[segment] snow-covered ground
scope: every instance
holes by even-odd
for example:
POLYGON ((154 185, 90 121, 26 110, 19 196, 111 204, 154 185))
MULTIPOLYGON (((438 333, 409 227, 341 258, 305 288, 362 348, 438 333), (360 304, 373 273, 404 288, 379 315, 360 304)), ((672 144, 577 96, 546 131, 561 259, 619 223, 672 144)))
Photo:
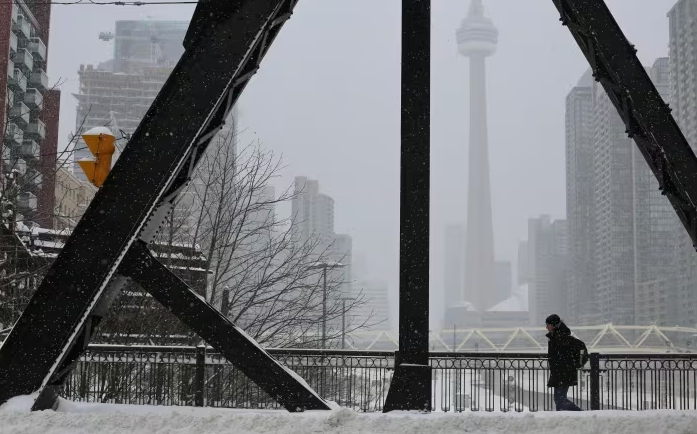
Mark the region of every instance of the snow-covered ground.
POLYGON ((260 411, 181 407, 157 407, 108 404, 87 404, 62 401, 57 411, 29 412, 32 397, 16 397, 0 408, 0 433, 25 434, 113 434, 117 433, 138 434, 217 434, 221 433, 248 434, 319 434, 323 433, 344 434, 448 434, 452 433, 487 434, 554 434, 558 433, 569 434, 658 434, 687 434, 696 432, 697 412, 671 411, 657 411, 637 412, 615 411, 570 413, 464 413, 456 414, 434 413, 428 415, 404 413, 358 413, 348 410, 294 414, 274 410, 260 411))

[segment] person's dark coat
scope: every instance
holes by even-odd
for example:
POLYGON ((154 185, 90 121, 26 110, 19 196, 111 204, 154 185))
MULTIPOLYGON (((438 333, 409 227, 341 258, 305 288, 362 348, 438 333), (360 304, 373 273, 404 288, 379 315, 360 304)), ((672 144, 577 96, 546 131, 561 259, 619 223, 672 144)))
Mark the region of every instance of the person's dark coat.
POLYGON ((554 330, 546 335, 549 340, 548 347, 548 363, 551 374, 547 386, 552 388, 555 387, 568 387, 577 386, 578 382, 578 369, 583 366, 587 357, 587 350, 584 343, 571 335, 571 330, 562 321, 554 330))

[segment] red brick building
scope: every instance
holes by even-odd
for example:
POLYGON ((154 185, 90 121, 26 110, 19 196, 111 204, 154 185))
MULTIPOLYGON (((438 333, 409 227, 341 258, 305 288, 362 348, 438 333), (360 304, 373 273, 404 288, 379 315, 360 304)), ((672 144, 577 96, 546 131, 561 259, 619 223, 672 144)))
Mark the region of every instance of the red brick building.
POLYGON ((48 54, 51 4, 47 2, 33 3, 18 1, 0 3, 0 46, 5 48, 4 52, 0 51, 0 71, 8 71, 0 77, 0 101, 5 101, 5 105, 0 105, 0 113, 3 119, 2 164, 0 169, 4 174, 13 169, 18 176, 16 181, 19 191, 16 201, 17 211, 27 219, 34 221, 45 227, 51 227, 55 204, 55 172, 57 156, 60 91, 52 88, 46 73, 48 54))

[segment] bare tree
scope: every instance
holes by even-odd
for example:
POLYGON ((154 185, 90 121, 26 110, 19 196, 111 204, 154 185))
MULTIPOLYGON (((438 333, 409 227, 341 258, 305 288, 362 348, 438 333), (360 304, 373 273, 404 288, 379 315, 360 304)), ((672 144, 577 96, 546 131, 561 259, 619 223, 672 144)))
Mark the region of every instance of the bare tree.
MULTIPOLYGON (((231 320, 242 327, 259 342, 268 346, 284 347, 297 345, 316 346, 319 338, 319 325, 324 322, 328 324, 327 341, 336 342, 342 331, 338 326, 341 315, 361 307, 365 302, 361 294, 350 299, 344 312, 340 287, 345 279, 342 272, 330 272, 325 286, 323 270, 315 264, 329 261, 333 248, 332 240, 314 236, 304 240, 293 236, 293 216, 279 219, 275 211, 279 204, 290 201, 299 193, 288 188, 276 196, 271 186, 282 167, 282 159, 265 149, 258 143, 252 143, 240 148, 233 132, 221 133, 200 163, 197 175, 191 189, 193 209, 199 211, 195 215, 191 241, 204 247, 204 253, 209 262, 210 276, 206 296, 210 302, 221 307, 231 320)), ((366 324, 349 324, 350 332, 366 324)))
MULTIPOLYGON (((316 347, 320 344, 322 323, 326 325, 326 345, 339 346, 341 335, 365 327, 366 323, 354 323, 350 313, 366 304, 361 293, 349 297, 339 289, 346 282, 340 270, 327 273, 326 285, 322 269, 315 265, 336 258, 331 241, 315 236, 300 241, 292 235, 291 218, 277 218, 276 205, 292 200, 298 192, 288 189, 276 195, 271 186, 282 167, 281 159, 255 142, 238 149, 234 133, 222 131, 216 138, 200 161, 191 184, 181 195, 167 223, 151 247, 162 262, 255 339, 264 346, 285 347, 297 346, 316 347)), ((172 316, 158 308, 152 299, 144 294, 140 299, 125 294, 119 307, 112 310, 114 316, 126 306, 139 321, 110 319, 111 324, 119 323, 119 334, 146 336, 147 342, 161 342, 176 334, 186 335, 186 327, 172 327, 172 316)))

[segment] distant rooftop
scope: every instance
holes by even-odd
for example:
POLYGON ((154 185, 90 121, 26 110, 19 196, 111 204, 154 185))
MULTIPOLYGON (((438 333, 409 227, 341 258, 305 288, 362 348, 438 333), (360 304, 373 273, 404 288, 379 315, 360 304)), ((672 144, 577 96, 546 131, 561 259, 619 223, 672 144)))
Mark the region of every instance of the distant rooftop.
POLYGON ((510 297, 489 309, 487 310, 490 312, 519 312, 528 311, 528 285, 526 284, 518 287, 510 297))

